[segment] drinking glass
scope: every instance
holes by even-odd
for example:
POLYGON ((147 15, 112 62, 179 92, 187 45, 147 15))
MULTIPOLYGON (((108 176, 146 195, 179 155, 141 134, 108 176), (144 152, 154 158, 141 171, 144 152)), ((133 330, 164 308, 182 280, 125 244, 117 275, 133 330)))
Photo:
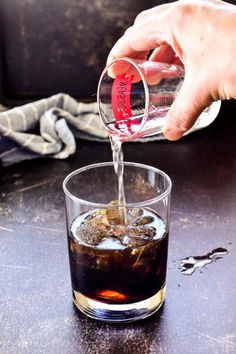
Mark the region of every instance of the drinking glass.
MULTIPOLYGON (((122 141, 131 140, 142 137, 161 134, 164 124, 166 116, 179 91, 184 79, 184 68, 179 65, 125 58, 115 60, 105 68, 101 75, 98 86, 97 95, 98 108, 100 116, 106 128, 110 135, 116 135, 122 141)), ((200 116, 192 129, 193 130, 207 126, 215 119, 220 109, 221 103, 218 101, 211 104, 200 116)))
POLYGON ((117 201, 117 177, 114 171, 113 161, 86 166, 73 172, 66 177, 63 183, 63 187, 65 195, 69 254, 73 300, 76 307, 85 314, 95 319, 110 322, 132 322, 149 316, 159 309, 165 300, 170 207, 170 199, 172 183, 167 174, 156 168, 138 163, 124 162, 124 188, 126 199, 126 204, 120 206, 117 201), (121 212, 126 214, 125 223, 121 212))

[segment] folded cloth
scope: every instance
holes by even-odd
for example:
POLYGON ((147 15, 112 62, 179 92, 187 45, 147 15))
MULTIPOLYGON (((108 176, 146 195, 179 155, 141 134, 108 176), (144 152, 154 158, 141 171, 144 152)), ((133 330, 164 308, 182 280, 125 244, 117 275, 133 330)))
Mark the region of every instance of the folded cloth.
POLYGON ((27 104, 23 106, 4 111, 0 113, 0 159, 3 166, 5 166, 28 159, 44 156, 53 157, 59 159, 64 159, 75 152, 76 148, 75 137, 91 140, 107 141, 107 134, 98 115, 96 102, 92 103, 86 103, 78 102, 67 94, 60 93, 49 98, 40 100, 36 102, 27 104))
MULTIPOLYGON (((78 102, 67 94, 60 93, 49 98, 41 100, 8 110, 0 112, 0 161, 3 166, 7 166, 24 160, 36 158, 44 156, 60 159, 64 159, 73 154, 76 149, 76 138, 98 141, 108 141, 107 133, 98 114, 97 103, 86 103, 78 102)), ((201 120, 187 133, 203 128, 208 125, 214 120, 218 113, 220 108, 220 102, 214 106, 214 111, 210 119, 201 120)), ((134 140, 142 142, 165 139, 162 134, 161 134, 134 140)))

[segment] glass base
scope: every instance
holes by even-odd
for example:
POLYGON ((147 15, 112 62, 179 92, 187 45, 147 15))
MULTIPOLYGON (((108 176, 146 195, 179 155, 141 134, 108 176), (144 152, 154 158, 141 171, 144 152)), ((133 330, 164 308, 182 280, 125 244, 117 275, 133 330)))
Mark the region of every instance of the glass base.
POLYGON ((157 311, 162 305, 165 299, 166 290, 166 286, 164 286, 158 293, 151 297, 145 300, 136 303, 120 305, 121 304, 106 304, 98 301, 92 300, 88 298, 80 293, 74 290, 73 292, 74 296, 73 300, 75 305, 81 312, 90 317, 94 319, 106 322, 121 323, 125 323, 132 322, 143 319, 151 315, 157 311))

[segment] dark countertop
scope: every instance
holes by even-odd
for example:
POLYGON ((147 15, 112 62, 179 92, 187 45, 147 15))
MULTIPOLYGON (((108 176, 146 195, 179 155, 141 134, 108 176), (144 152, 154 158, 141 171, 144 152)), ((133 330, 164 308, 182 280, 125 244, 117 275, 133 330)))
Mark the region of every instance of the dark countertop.
POLYGON ((112 159, 109 145, 79 141, 77 154, 65 161, 41 159, 17 165, 0 170, 0 354, 21 353, 80 353, 139 354, 158 353, 179 354, 232 353, 236 352, 236 203, 236 122, 235 117, 236 109, 225 108, 215 122, 209 127, 184 138, 178 142, 127 143, 124 148, 125 152, 125 160, 141 162, 161 168, 169 174, 173 181, 172 210, 168 270, 167 298, 164 307, 149 319, 129 325, 109 325, 92 320, 77 312, 72 303, 71 294, 64 212, 64 198, 61 186, 64 177, 71 171, 83 165, 112 159), (205 254, 218 247, 228 248, 229 254, 190 276, 181 274, 179 268, 179 259, 188 256, 205 254))

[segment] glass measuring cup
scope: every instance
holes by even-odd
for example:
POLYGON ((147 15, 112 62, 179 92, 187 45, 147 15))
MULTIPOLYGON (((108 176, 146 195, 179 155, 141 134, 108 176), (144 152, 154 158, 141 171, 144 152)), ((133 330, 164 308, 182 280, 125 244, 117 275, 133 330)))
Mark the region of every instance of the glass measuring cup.
MULTIPOLYGON (((131 140, 142 137, 161 134, 166 116, 181 87, 184 77, 184 70, 182 66, 164 63, 138 60, 127 58, 122 58, 115 60, 103 70, 98 85, 97 98, 99 113, 102 120, 106 128, 110 135, 115 135, 122 141, 131 140)), ((216 117, 222 103, 218 101, 212 104, 202 113, 191 130, 209 125, 216 117)))

